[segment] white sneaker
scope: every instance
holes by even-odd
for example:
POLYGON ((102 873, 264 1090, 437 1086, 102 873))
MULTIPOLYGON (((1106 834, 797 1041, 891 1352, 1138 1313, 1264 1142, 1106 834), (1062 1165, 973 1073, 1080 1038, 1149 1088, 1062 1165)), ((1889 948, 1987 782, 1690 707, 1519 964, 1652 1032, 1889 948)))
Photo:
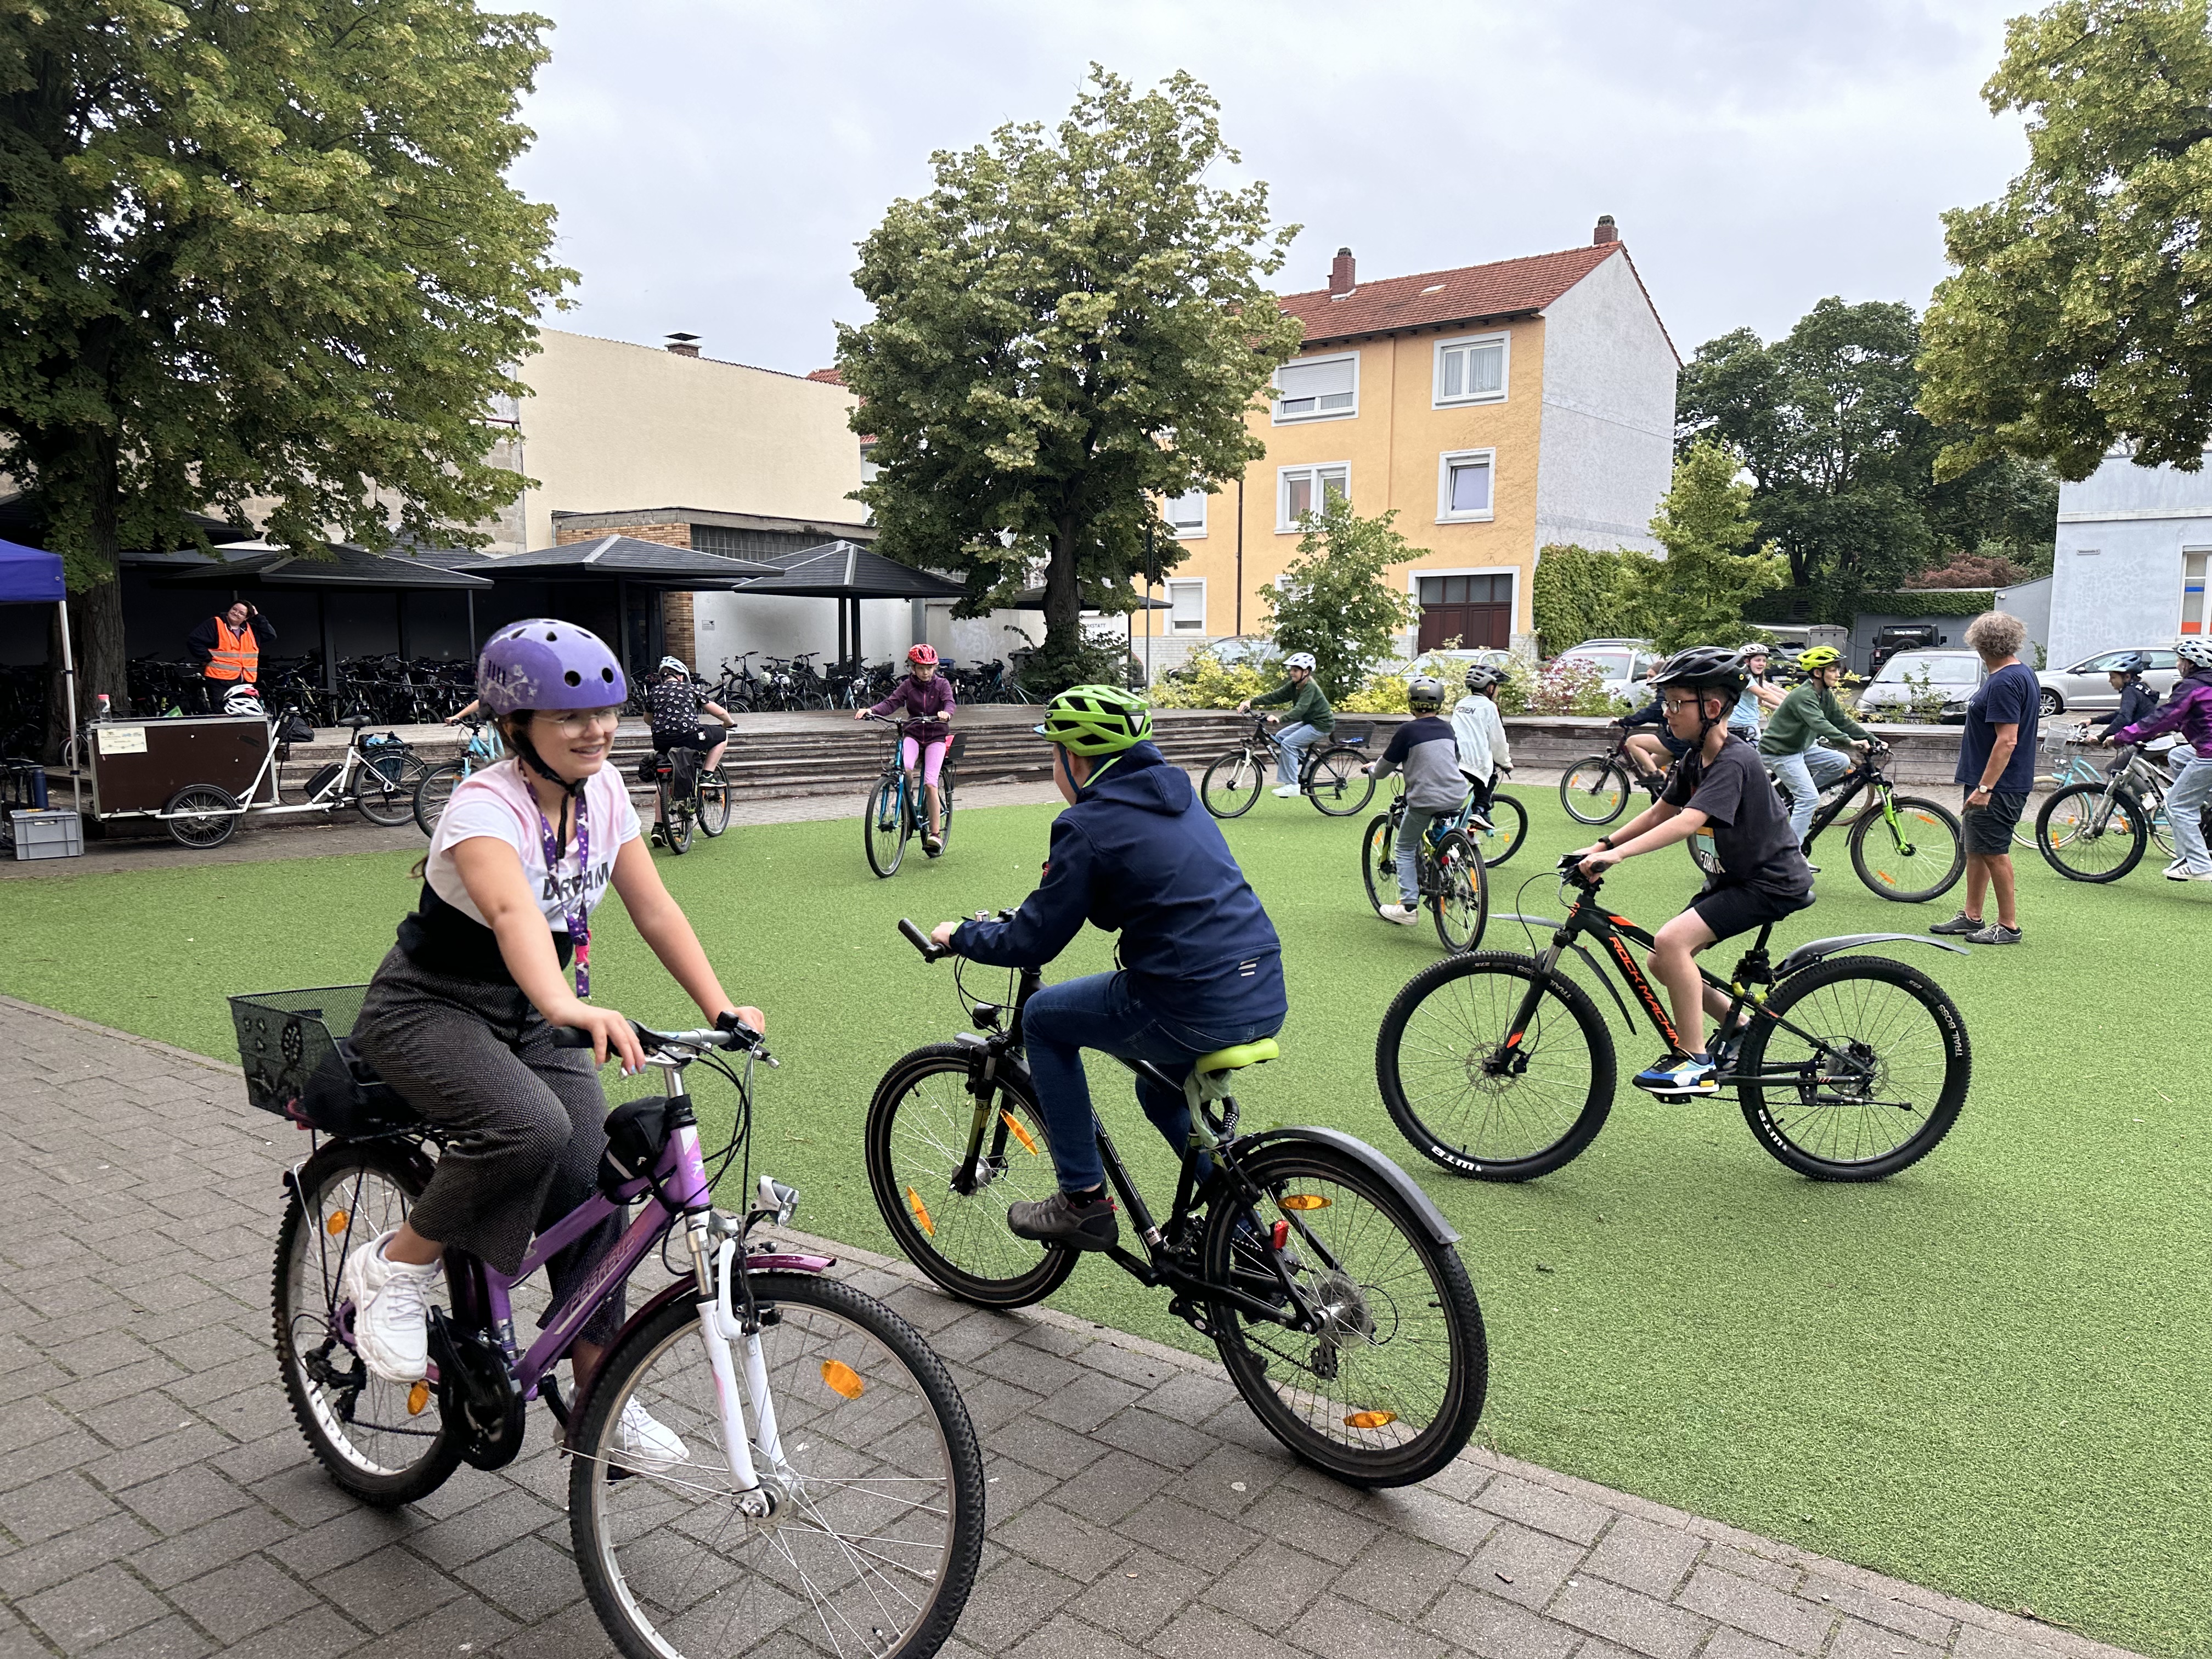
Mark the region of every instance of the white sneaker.
POLYGON ((1285 799, 1297 798, 1303 792, 1301 787, 1295 784, 1287 784, 1276 787, 1272 793, 1278 798, 1285 799))
POLYGON ((355 1346, 368 1369, 382 1380, 410 1383, 427 1376, 427 1297, 443 1271, 441 1262, 419 1266, 391 1261, 383 1252, 395 1229, 349 1255, 341 1277, 341 1298, 353 1302, 355 1346))
POLYGON ((2177 857, 2166 866, 2162 873, 2169 879, 2179 879, 2185 878, 2188 873, 2186 860, 2177 857))
POLYGON ((2212 882, 2212 870, 2200 873, 2190 874, 2185 879, 2197 882, 2212 882))
POLYGON ((624 1405, 617 1422, 610 1462, 636 1474, 661 1474, 688 1462, 688 1449, 680 1437, 652 1417, 635 1396, 624 1405))
POLYGON ((1411 905, 1402 903, 1390 904, 1381 907, 1379 913, 1383 920, 1404 926, 1415 926, 1420 915, 1418 902, 1411 905))

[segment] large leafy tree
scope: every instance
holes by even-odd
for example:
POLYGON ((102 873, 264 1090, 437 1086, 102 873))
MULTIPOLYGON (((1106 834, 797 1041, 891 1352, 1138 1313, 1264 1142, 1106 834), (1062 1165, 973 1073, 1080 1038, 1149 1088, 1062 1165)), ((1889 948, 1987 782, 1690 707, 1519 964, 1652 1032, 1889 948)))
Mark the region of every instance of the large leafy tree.
POLYGON ((487 400, 521 390, 511 371, 535 346, 534 315, 573 277, 548 261, 554 214, 511 189, 503 174, 532 136, 516 118, 519 99, 545 57, 543 18, 482 12, 465 0, 42 0, 0 5, 0 465, 39 506, 80 600, 86 685, 122 696, 125 677, 117 550, 190 543, 186 512, 211 507, 290 545, 319 551, 326 538, 481 544, 470 528, 523 482, 488 462, 487 400))
POLYGON ((1994 456, 1945 483, 1936 479, 1936 459, 1948 434, 1920 411, 1919 325, 1910 306, 1883 301, 1850 305, 1824 298, 1782 338, 1769 343, 1746 328, 1705 343, 1685 372, 1679 399, 1680 451, 1708 438, 1729 445, 1753 476, 1754 509, 1763 529, 1789 561, 1791 584, 1809 596, 1815 616, 1847 623, 1867 592, 1894 590, 1922 568, 1958 554, 2002 547, 2031 562, 2053 538, 2057 483, 2039 464, 1994 456))
POLYGON ((1753 486, 1739 479, 1740 459, 1727 445, 1709 439, 1694 443, 1675 464, 1671 487, 1650 528, 1666 551, 1664 559, 1633 556, 1624 564, 1625 589, 1659 651, 1672 652, 1691 645, 1734 643, 1744 636, 1743 608, 1752 599, 1784 585, 1788 570, 1784 560, 1753 542, 1761 526, 1749 515, 1753 486))
POLYGON ((2212 295, 2212 33, 2206 0, 2065 0, 2009 23, 2002 62, 1982 91, 1992 111, 2026 112, 2029 163, 1997 201, 1944 215, 1948 254, 1958 270, 1938 287, 1925 326, 1923 405, 1933 417, 1966 428, 1946 447, 1939 466, 1948 477, 2002 452, 2041 459, 2068 479, 2087 477, 2117 445, 2139 464, 2197 470, 2212 434, 2212 338, 2203 317, 2212 295))
POLYGON ((885 553, 911 563, 965 572, 971 613, 1006 599, 1042 561, 1047 641, 1036 665, 1048 678, 1078 672, 1080 609, 1128 610, 1133 574, 1180 556, 1158 517, 1154 499, 1231 480, 1265 450, 1245 425, 1257 393, 1301 337, 1266 286, 1297 227, 1270 228, 1264 184, 1231 190, 1205 182, 1212 169, 1239 160, 1221 137, 1214 98, 1184 73, 1143 95, 1095 64, 1086 88, 1053 134, 1036 124, 1007 125, 975 149, 934 154, 935 189, 894 204, 863 244, 855 283, 876 309, 873 321, 839 329, 838 367, 861 402, 880 472, 864 489, 885 553))

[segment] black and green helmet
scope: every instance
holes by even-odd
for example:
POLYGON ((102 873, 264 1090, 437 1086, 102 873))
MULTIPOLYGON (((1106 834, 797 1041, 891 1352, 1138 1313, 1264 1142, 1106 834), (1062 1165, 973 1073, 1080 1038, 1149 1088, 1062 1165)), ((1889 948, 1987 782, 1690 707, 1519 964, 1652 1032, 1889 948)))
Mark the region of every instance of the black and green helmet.
POLYGON ((1054 696, 1047 707, 1043 723, 1034 729, 1038 734, 1076 754, 1094 757, 1119 753, 1151 737, 1152 720, 1146 699, 1121 688, 1102 684, 1073 686, 1054 696))

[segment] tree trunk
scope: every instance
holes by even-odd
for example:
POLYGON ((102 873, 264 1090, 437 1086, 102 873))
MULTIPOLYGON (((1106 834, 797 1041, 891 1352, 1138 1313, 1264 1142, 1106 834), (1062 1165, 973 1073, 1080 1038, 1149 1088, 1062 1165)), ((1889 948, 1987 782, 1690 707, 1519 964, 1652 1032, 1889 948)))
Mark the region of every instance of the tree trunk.
POLYGON ((1051 659, 1073 661, 1081 644, 1080 611, 1081 608, 1076 532, 1073 521, 1064 520, 1057 529, 1044 582, 1045 653, 1051 659))

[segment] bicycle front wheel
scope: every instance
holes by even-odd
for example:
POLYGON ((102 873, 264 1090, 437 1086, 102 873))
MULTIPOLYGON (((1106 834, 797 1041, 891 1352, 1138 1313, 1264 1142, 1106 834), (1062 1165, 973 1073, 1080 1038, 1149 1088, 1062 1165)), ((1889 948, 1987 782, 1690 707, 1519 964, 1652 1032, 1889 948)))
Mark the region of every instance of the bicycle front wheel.
POLYGON ((1362 840, 1362 876, 1369 902, 1379 918, 1383 905, 1398 902, 1394 823, 1389 813, 1383 813, 1370 821, 1362 840))
POLYGON ((1316 808, 1328 816, 1348 817, 1364 808, 1372 798, 1375 787, 1374 779, 1364 771, 1367 757, 1358 750, 1348 745, 1340 745, 1323 751, 1314 759, 1306 775, 1308 791, 1316 808))
MULTIPOLYGON (((312 1452, 338 1486, 366 1503, 386 1509, 420 1499, 443 1483, 462 1461, 459 1437, 447 1431, 434 1384, 388 1382, 370 1372, 345 1337, 338 1315, 341 1276, 347 1259, 402 1223, 428 1181, 428 1169, 411 1150, 398 1144, 331 1141, 304 1166, 279 1226, 273 1278, 274 1334, 283 1387, 295 1419, 312 1452)), ((431 1297, 441 1307, 449 1301, 441 1279, 431 1297)))
POLYGON ((1528 820, 1525 807, 1514 797, 1499 794, 1492 796, 1488 818, 1491 827, 1486 832, 1471 822, 1467 832, 1478 848, 1486 866, 1494 868, 1506 861, 1521 848, 1528 834, 1528 820))
POLYGON ((974 1170, 960 1180, 979 1103, 969 1089, 973 1064, 968 1050, 948 1042, 920 1048, 896 1062, 880 1082, 871 1103, 864 1135, 868 1179, 879 1211, 902 1255, 950 1294, 981 1306, 1007 1310, 1038 1302, 1064 1283, 1076 1263, 1074 1253, 1018 1237, 1006 1224, 1011 1202, 1046 1199, 1057 1188, 1057 1179, 1042 1116, 1025 1089, 1002 1073, 988 1103, 974 1170))
POLYGON ((1615 1053, 1604 1018, 1584 990, 1565 976, 1515 952, 1492 951, 1455 956, 1432 965, 1409 981, 1386 1011, 1376 1045, 1377 1086, 1394 1121, 1418 1152, 1452 1173, 1503 1182, 1528 1180, 1560 1168, 1589 1146, 1608 1115, 1615 1086, 1615 1053), (1533 994, 1534 1006, 1515 1038, 1514 1025, 1533 994))
POLYGON ((1260 761, 1248 750, 1240 750, 1214 760, 1203 775, 1200 788, 1201 799, 1209 813, 1219 819, 1233 819, 1249 811, 1260 796, 1265 774, 1260 761))
POLYGON ((1320 1317, 1319 1329, 1302 1333, 1218 1299, 1208 1304, 1208 1324, 1231 1381, 1267 1430, 1301 1460, 1352 1486, 1401 1486, 1422 1480, 1449 1463, 1468 1443, 1482 1409, 1487 1385, 1487 1346, 1478 1300, 1455 1249, 1433 1237, 1417 1210, 1369 1160, 1340 1147, 1300 1138, 1295 1130, 1237 1158, 1240 1172, 1261 1194, 1257 1206, 1218 1199, 1211 1204, 1203 1254, 1206 1277, 1265 1297, 1285 1296, 1277 1267, 1320 1317))
POLYGON ((1877 896, 1899 902, 1923 902, 1941 896, 1956 884, 1965 867, 1966 854, 1960 822, 1947 808, 1923 798, 1893 797, 1886 813, 1878 800, 1863 811, 1852 827, 1848 843, 1853 867, 1863 884, 1877 896))
POLYGON ((953 816, 956 775, 951 768, 948 767, 941 772, 939 782, 940 842, 948 848, 953 816))
POLYGON ((1462 832, 1452 830, 1441 838, 1433 854, 1437 890, 1431 907, 1437 934, 1447 950, 1456 952, 1470 951, 1480 941, 1486 928, 1489 900, 1486 866, 1471 839, 1462 832))
POLYGON ((1962 1016, 1939 984, 1917 967, 1884 957, 1838 957, 1790 975, 1774 989, 1747 1036, 1735 1066, 1737 1095, 1747 1122, 1760 1144, 1787 1167, 1818 1180, 1869 1181, 1895 1174, 1928 1154, 1954 1123, 1971 1080, 1971 1054, 1962 1016))
POLYGON ((2037 842, 2045 860, 2062 875, 2072 880, 2096 884, 2115 882, 2131 872, 2142 858, 2149 836, 2144 813, 2132 795, 2115 790, 2108 796, 2106 784, 2085 783, 2056 792, 2042 806, 2036 822, 2037 842))
POLYGON ((1565 811, 1579 823, 1594 826, 1607 825, 1620 817, 1627 801, 1631 787, 1630 777, 1607 756, 1593 756, 1574 763, 1563 773, 1559 786, 1559 797, 1565 811))
MULTIPOLYGON (((966 1604, 981 1553, 985 1505, 980 1448, 963 1403, 940 1358, 899 1315, 848 1285, 795 1273, 750 1275, 750 1303, 763 1315, 757 1334, 781 1462, 757 1443, 750 1455, 770 1509, 764 1517, 747 1514, 723 1442, 714 1376, 702 1351, 700 1304, 679 1297, 641 1325, 604 1363, 571 1439, 568 1505, 574 1556, 595 1613, 627 1659, 752 1652, 861 1652, 890 1659, 927 1659, 943 1646, 966 1604), (672 1437, 646 1452, 625 1442, 622 1419, 641 1410, 672 1437)), ((730 1345, 740 1374, 749 1369, 746 1338, 730 1345)))
POLYGON ((890 773, 879 779, 869 795, 864 815, 864 844, 870 867, 878 878, 887 878, 896 872, 902 860, 909 827, 906 817, 903 775, 890 773))
POLYGON ((468 775, 465 762, 453 760, 428 772, 416 787, 411 810, 416 823, 427 836, 432 834, 452 794, 468 775))
POLYGON ((700 774, 697 787, 697 827, 710 838, 720 837, 730 826, 731 805, 727 781, 723 771, 718 768, 700 774))

